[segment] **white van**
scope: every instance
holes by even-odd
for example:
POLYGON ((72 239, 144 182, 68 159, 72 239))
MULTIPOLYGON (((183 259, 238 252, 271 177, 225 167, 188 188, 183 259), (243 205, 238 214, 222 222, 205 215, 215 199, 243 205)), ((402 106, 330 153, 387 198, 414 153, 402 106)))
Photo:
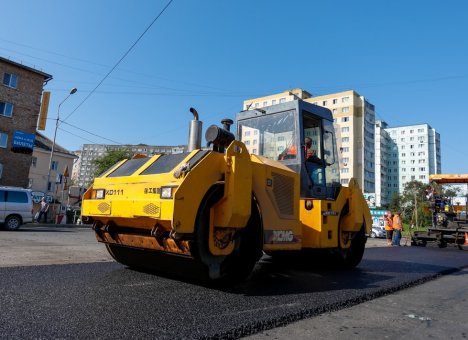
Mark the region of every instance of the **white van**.
POLYGON ((22 224, 33 222, 33 206, 31 190, 23 188, 0 186, 0 225, 3 225, 6 230, 17 230, 22 224))

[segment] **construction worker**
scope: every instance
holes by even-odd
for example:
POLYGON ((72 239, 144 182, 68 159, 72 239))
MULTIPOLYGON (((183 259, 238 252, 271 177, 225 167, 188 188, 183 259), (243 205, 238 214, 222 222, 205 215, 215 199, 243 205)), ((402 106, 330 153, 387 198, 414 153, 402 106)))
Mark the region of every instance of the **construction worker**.
POLYGON ((392 245, 395 246, 400 246, 401 237, 401 233, 403 229, 403 226, 400 212, 396 212, 393 218, 393 240, 392 245))
POLYGON ((295 144, 293 144, 288 147, 278 156, 278 160, 293 159, 295 159, 297 156, 297 148, 295 144))
POLYGON ((393 222, 391 212, 385 212, 384 215, 384 228, 386 232, 387 247, 388 246, 392 246, 393 230, 393 222))

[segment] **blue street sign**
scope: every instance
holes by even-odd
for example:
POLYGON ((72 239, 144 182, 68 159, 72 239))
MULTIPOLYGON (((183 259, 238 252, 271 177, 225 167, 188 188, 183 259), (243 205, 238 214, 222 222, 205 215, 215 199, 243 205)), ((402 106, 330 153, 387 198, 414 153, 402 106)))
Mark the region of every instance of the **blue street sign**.
POLYGON ((24 132, 19 130, 15 130, 13 135, 12 144, 12 148, 30 149, 32 150, 34 146, 35 136, 35 134, 29 133, 24 132))

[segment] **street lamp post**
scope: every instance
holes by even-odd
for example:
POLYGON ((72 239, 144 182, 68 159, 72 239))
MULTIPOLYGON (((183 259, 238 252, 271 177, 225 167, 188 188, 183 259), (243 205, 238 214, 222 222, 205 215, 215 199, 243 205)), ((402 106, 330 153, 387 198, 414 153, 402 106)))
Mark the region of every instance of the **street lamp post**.
POLYGON ((62 104, 73 94, 77 92, 77 88, 72 88, 67 96, 58 106, 56 122, 53 141, 51 149, 47 178, 46 187, 46 194, 50 193, 49 185, 51 172, 53 157, 55 149, 55 145, 57 132, 59 124, 60 114, 60 109, 62 104))

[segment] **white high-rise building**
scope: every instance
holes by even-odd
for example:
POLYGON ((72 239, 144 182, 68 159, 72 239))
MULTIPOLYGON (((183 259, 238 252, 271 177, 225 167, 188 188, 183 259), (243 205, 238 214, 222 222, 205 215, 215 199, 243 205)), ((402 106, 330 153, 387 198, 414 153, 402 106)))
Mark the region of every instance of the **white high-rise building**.
MULTIPOLYGON (((405 184, 413 180, 417 180, 424 183, 429 183, 429 175, 441 173, 440 133, 427 124, 416 124, 384 129, 388 134, 391 140, 391 144, 387 145, 386 152, 388 152, 386 163, 387 189, 385 194, 389 200, 394 192, 403 192, 405 184)), ((382 187, 380 193, 384 192, 382 187)))

